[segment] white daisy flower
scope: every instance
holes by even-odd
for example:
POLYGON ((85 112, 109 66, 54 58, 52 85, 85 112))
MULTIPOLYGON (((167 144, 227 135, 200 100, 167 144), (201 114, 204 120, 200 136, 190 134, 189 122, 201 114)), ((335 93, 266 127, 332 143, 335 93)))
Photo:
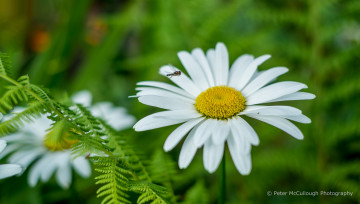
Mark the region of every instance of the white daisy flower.
POLYGON ((268 84, 289 70, 284 67, 276 67, 258 73, 257 67, 270 58, 270 55, 265 55, 255 58, 251 55, 245 54, 236 59, 229 71, 229 59, 227 49, 223 43, 217 43, 216 49, 209 49, 205 55, 201 49, 197 48, 190 53, 182 51, 177 54, 190 77, 183 73, 172 76, 174 72, 179 70, 170 65, 160 67, 160 74, 166 76, 179 87, 161 82, 149 81, 139 82, 136 95, 141 103, 168 110, 147 116, 136 123, 134 127, 135 131, 143 131, 183 123, 170 134, 164 144, 164 151, 170 151, 187 135, 182 147, 179 158, 179 168, 187 168, 198 149, 203 147, 203 161, 205 169, 212 174, 217 169, 223 156, 225 143, 227 143, 231 156, 238 171, 246 176, 251 170, 251 159, 250 155, 251 145, 259 145, 259 138, 253 128, 244 120, 244 116, 252 117, 279 128, 297 139, 303 139, 303 134, 290 120, 302 123, 311 123, 310 119, 302 114, 301 110, 293 107, 276 105, 270 106, 258 105, 277 101, 308 100, 316 97, 312 94, 298 91, 308 87, 304 84, 290 81, 268 84))
MULTIPOLYGON (((72 168, 74 168, 77 173, 84 178, 91 176, 91 168, 87 159, 83 156, 77 157, 76 159, 72 159, 70 146, 75 143, 75 140, 70 140, 65 136, 59 140, 52 140, 46 136, 50 133, 48 130, 53 122, 44 115, 42 117, 34 121, 35 122, 25 124, 19 131, 3 138, 3 139, 7 141, 9 145, 0 156, 0 159, 9 154, 8 162, 18 164, 25 168, 24 170, 33 163, 35 164, 30 169, 28 178, 28 182, 31 187, 35 187, 39 180, 46 183, 56 171, 56 181, 62 188, 66 189, 70 186, 72 177, 72 168)), ((18 109, 12 112, 19 112, 19 109, 18 109)))
MULTIPOLYGON (((2 164, 4 165, 0 165, 0 179, 6 178, 17 174, 21 173, 22 169, 20 165, 14 164, 2 164)), ((5 149, 6 145, 6 141, 4 140, 0 140, 0 153, 5 149)), ((1 118, 1 114, 0 116, 1 118)))
MULTIPOLYGON (((0 159, 9 154, 10 154, 9 159, 10 163, 18 164, 26 168, 34 163, 29 172, 28 181, 29 185, 33 187, 37 184, 40 179, 43 182, 47 182, 56 171, 56 180, 59 185, 65 189, 69 187, 71 183, 72 173, 72 167, 81 177, 86 178, 91 175, 91 168, 88 160, 83 155, 72 160, 71 147, 78 140, 72 140, 66 135, 61 138, 57 138, 47 137, 52 132, 48 130, 53 122, 44 115, 42 117, 31 123, 26 124, 17 132, 3 138, 5 140, 10 144, 0 155, 0 159)), ((130 126, 134 120, 133 116, 127 115, 124 108, 117 107, 113 107, 111 103, 100 103, 93 107, 90 107, 91 112, 108 122, 115 128, 119 130, 130 126), (107 121, 109 119, 112 121, 107 121)), ((85 91, 74 96, 75 102, 80 103, 85 106, 91 105, 91 94, 85 91)), ((16 108, 12 113, 19 113, 24 109, 16 108)))

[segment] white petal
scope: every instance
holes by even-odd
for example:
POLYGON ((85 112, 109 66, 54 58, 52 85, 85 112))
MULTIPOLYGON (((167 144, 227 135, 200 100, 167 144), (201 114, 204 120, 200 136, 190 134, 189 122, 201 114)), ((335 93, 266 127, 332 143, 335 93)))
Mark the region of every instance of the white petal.
MULTIPOLYGON (((149 130, 172 125, 185 122, 186 121, 195 118, 193 114, 191 115, 173 115, 179 113, 179 111, 162 111, 164 112, 155 113, 143 118, 135 124, 133 128, 137 131, 142 131, 149 130), (170 118, 166 118, 166 116, 172 117, 170 118), (178 117, 175 120, 174 117, 178 117), (182 117, 182 118, 179 117, 183 116, 182 117)), ((200 115, 199 117, 202 115, 198 114, 200 115)))
POLYGON ((250 80, 256 71, 258 66, 271 57, 270 55, 262 55, 251 62, 244 70, 241 75, 237 76, 237 82, 234 87, 234 88, 238 90, 242 90, 245 86, 250 80))
POLYGON ((75 170, 81 177, 86 178, 90 176, 91 174, 91 168, 88 160, 83 157, 80 156, 80 157, 75 158, 72 162, 73 165, 75 170))
POLYGON ((173 149, 188 132, 196 125, 203 120, 205 119, 203 118, 195 118, 197 119, 193 119, 186 122, 174 130, 167 138, 164 144, 164 149, 165 151, 169 151, 173 149))
POLYGON ((304 92, 296 92, 294 93, 288 94, 278 98, 268 101, 269 102, 287 101, 298 100, 311 100, 315 98, 315 95, 310 93, 304 92))
POLYGON ((25 141, 26 141, 27 138, 28 140, 28 135, 27 135, 22 132, 15 132, 17 133, 13 133, 1 138, 1 140, 4 140, 8 145, 8 143, 11 144, 12 142, 25 141))
POLYGON ((228 76, 229 64, 229 59, 228 52, 226 47, 223 43, 219 42, 220 43, 217 43, 215 50, 215 65, 214 72, 217 76, 218 74, 217 86, 220 85, 227 85, 228 76))
POLYGON ((238 152, 242 154, 246 154, 246 153, 250 152, 251 148, 250 141, 247 140, 247 137, 246 137, 244 132, 242 132, 242 129, 238 127, 238 121, 237 123, 236 119, 230 119, 231 127, 231 133, 228 139, 232 139, 233 143, 234 142, 238 152))
MULTIPOLYGON (((48 114, 44 114, 46 115, 43 115, 39 118, 30 123, 26 123, 21 129, 23 133, 29 133, 36 137, 37 139, 42 141, 46 134, 47 134, 47 130, 50 128, 53 121, 47 118, 48 114)), ((27 135, 26 135, 27 137, 29 136, 27 135)))
POLYGON ((20 151, 13 153, 9 159, 10 163, 14 163, 19 164, 23 167, 26 168, 39 156, 44 153, 44 150, 42 149, 31 149, 33 150, 24 151, 20 151), (21 154, 22 153, 24 154, 21 154))
POLYGON ((250 152, 246 154, 241 154, 239 153, 236 145, 232 138, 230 137, 228 141, 228 145, 231 156, 237 170, 243 175, 247 175, 250 173, 251 169, 251 157, 250 152))
POLYGON ((187 168, 191 162, 195 155, 198 148, 195 146, 194 142, 194 138, 196 131, 199 126, 200 125, 197 125, 191 130, 189 134, 186 138, 181 149, 179 157, 179 168, 182 169, 187 168))
POLYGON ((245 54, 239 57, 238 57, 232 65, 230 69, 230 74, 228 84, 231 87, 235 87, 238 82, 240 76, 244 74, 243 73, 245 70, 253 60, 255 58, 251 55, 245 54))
POLYGON ((22 170, 21 166, 16 164, 2 164, 4 165, 0 165, 0 179, 1 179, 15 175, 20 173, 22 170))
POLYGON ((262 88, 256 92, 247 97, 247 105, 251 105, 256 104, 265 103, 283 96, 289 94, 299 91, 301 89, 306 88, 308 87, 304 84, 296 82, 290 82, 284 81, 286 82, 280 82, 266 86, 266 87, 262 88))
POLYGON ((217 126, 214 130, 212 136, 213 143, 216 145, 224 144, 230 132, 230 127, 228 122, 220 120, 221 121, 218 121, 216 126, 217 126))
POLYGON ((6 145, 7 145, 5 140, 0 140, 0 153, 5 149, 6 145))
POLYGON ((280 117, 291 120, 301 123, 308 124, 306 123, 311 123, 311 119, 310 119, 306 116, 301 114, 300 115, 292 116, 286 115, 282 115, 278 116, 280 117))
POLYGON ((156 107, 164 109, 177 110, 192 109, 194 108, 194 104, 187 102, 189 101, 182 100, 178 98, 173 98, 162 96, 153 96, 147 95, 149 96, 142 96, 137 99, 142 103, 147 105, 156 107))
POLYGON ((202 117, 202 115, 200 113, 193 109, 187 109, 183 110, 178 110, 164 111, 153 114, 152 115, 156 118, 176 119, 189 119, 202 117))
MULTIPOLYGON (((184 73, 183 72, 180 76, 176 76, 169 78, 172 81, 187 92, 194 97, 197 97, 201 92, 199 89, 188 76, 184 73)), ((171 70, 175 69, 169 65, 166 65, 161 67, 159 73, 162 75, 166 76, 168 72, 174 72, 171 70)))
POLYGON ((188 98, 190 98, 194 99, 195 97, 191 95, 187 92, 182 89, 172 85, 166 83, 153 81, 144 81, 142 82, 138 82, 137 85, 142 86, 150 86, 167 90, 174 93, 179 94, 188 98))
POLYGON ((245 137, 247 141, 254 145, 258 145, 259 143, 259 139, 257 134, 253 128, 243 119, 239 117, 235 117, 233 121, 237 123, 237 125, 238 131, 242 132, 242 133, 245 137))
POLYGON ((285 119, 279 117, 269 116, 264 116, 249 114, 248 116, 259 120, 274 126, 284 131, 299 140, 303 139, 303 135, 301 131, 293 124, 289 121, 285 119))
POLYGON ((58 167, 58 158, 60 158, 61 153, 52 153, 51 156, 49 156, 47 160, 47 164, 46 168, 43 169, 40 174, 41 180, 42 182, 46 182, 49 181, 49 180, 54 173, 55 171, 58 167))
POLYGON ((200 147, 206 142, 211 135, 213 130, 216 128, 217 120, 213 119, 207 119, 201 124, 200 124, 195 134, 194 138, 194 142, 195 146, 200 147))
POLYGON ((72 175, 71 170, 70 164, 68 160, 64 160, 57 170, 56 176, 56 180, 59 185, 64 189, 66 189, 70 186, 71 182, 72 175))
POLYGON ((246 97, 253 93, 279 76, 289 71, 288 70, 288 69, 284 67, 276 67, 265 71, 261 73, 244 88, 241 92, 245 97, 246 97))
POLYGON ((136 130, 134 131, 143 131, 155 129, 162 127, 170 126, 176 124, 182 123, 188 120, 188 119, 177 120, 173 120, 163 119, 163 118, 155 120, 154 117, 145 117, 136 123, 133 128, 136 130))
POLYGON ((213 49, 208 49, 206 53, 206 57, 208 62, 209 62, 210 70, 211 68, 212 76, 213 76, 215 85, 217 85, 220 80, 220 78, 218 77, 220 77, 217 73, 216 69, 215 68, 216 64, 214 63, 216 63, 216 59, 215 50, 213 49))
POLYGON ((17 150, 23 146, 23 144, 9 144, 0 154, 0 159, 4 158, 6 156, 12 152, 16 150, 17 150))
POLYGON ((37 186, 36 185, 40 177, 42 171, 46 170, 48 169, 48 165, 50 161, 54 159, 54 156, 51 154, 47 154, 49 155, 45 155, 40 159, 31 167, 28 178, 28 182, 31 187, 37 186))
POLYGON ((166 90, 158 88, 146 87, 137 87, 136 90, 139 91, 141 91, 136 94, 136 96, 138 96, 153 95, 158 96, 162 96, 174 98, 179 99, 186 101, 193 104, 194 100, 193 98, 186 97, 177 93, 176 93, 166 90))
POLYGON ((201 67, 200 66, 190 53, 183 51, 182 51, 178 53, 178 57, 193 81, 195 85, 197 85, 202 91, 207 89, 208 87, 209 89, 209 85, 206 78, 204 73, 201 67))
POLYGON ((21 149, 17 151, 12 154, 8 159, 9 163, 18 163, 19 160, 22 160, 20 159, 27 155, 34 151, 35 151, 35 149, 25 150, 22 151, 21 149))
POLYGON ((76 93, 71 97, 73 102, 88 107, 90 106, 92 101, 92 97, 91 92, 90 92, 86 90, 82 90, 84 91, 80 91, 76 93))
POLYGON ((303 112, 302 111, 296 108, 289 106, 266 106, 255 105, 251 106, 247 106, 245 110, 240 113, 239 115, 245 115, 249 114, 264 115, 278 116, 283 115, 299 115, 303 112))
POLYGON ((192 50, 192 54, 195 60, 197 60, 197 61, 201 67, 205 75, 207 80, 210 87, 215 86, 214 78, 209 64, 203 51, 199 48, 196 48, 192 50))
POLYGON ((215 172, 219 165, 222 159, 224 152, 224 144, 217 145, 213 144, 210 138, 207 141, 204 146, 203 159, 204 166, 206 170, 210 173, 211 173, 215 172))

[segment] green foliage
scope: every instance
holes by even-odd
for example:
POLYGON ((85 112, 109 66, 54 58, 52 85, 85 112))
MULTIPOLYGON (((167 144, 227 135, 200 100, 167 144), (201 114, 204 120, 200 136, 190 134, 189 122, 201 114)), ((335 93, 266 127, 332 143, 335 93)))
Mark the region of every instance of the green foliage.
POLYGON ((132 203, 128 199, 129 195, 127 194, 129 182, 128 178, 132 173, 126 165, 122 162, 116 158, 106 157, 92 157, 92 162, 93 160, 95 167, 95 171, 101 172, 101 175, 94 178, 98 181, 95 183, 103 185, 97 191, 98 197, 105 197, 102 202, 102 204, 111 203, 132 203))
POLYGON ((200 180, 201 181, 197 181, 197 183, 188 190, 185 196, 185 199, 184 204, 203 203, 209 203, 209 199, 207 195, 206 187, 204 186, 204 182, 200 180))
POLYGON ((45 104, 41 102, 31 102, 26 109, 19 113, 14 114, 9 120, 3 121, 0 124, 0 137, 15 131, 25 123, 28 123, 39 117, 46 112, 46 108, 47 108, 45 104))
POLYGON ((4 114, 7 113, 8 110, 12 110, 15 105, 22 101, 27 101, 28 99, 28 97, 22 87, 12 86, 7 86, 9 87, 5 87, 9 90, 1 97, 0 102, 0 112, 4 114))
POLYGON ((99 120, 93 116, 92 116, 90 112, 80 104, 76 104, 77 109, 75 111, 76 113, 73 118, 76 125, 80 130, 76 129, 73 129, 72 132, 82 142, 75 143, 73 147, 73 154, 78 156, 83 155, 90 153, 100 154, 104 151, 107 151, 107 147, 104 144, 105 140, 101 139, 101 136, 105 136, 106 134, 103 129, 99 120))
POLYGON ((70 107, 57 102, 48 91, 38 86, 31 84, 28 76, 22 76, 16 81, 1 73, 0 77, 12 84, 8 90, 3 94, 1 104, 3 114, 11 110, 18 104, 27 102, 27 108, 0 124, 0 136, 6 135, 19 129, 24 123, 28 123, 39 117, 43 114, 48 114, 48 118, 54 122, 47 135, 44 143, 51 146, 54 150, 66 148, 74 142, 70 141, 78 141, 73 144, 73 151, 74 157, 89 154, 102 155, 90 157, 95 166, 95 170, 101 174, 95 178, 97 183, 102 185, 97 192, 98 197, 104 197, 102 203, 131 203, 129 192, 134 192, 140 194, 138 199, 139 203, 145 203, 149 201, 153 203, 170 203, 166 200, 172 196, 165 187, 153 183, 144 165, 131 146, 126 141, 123 137, 119 137, 117 132, 103 121, 93 116, 90 111, 80 104, 76 104, 70 107))
POLYGON ((10 75, 11 64, 9 59, 9 55, 5 53, 1 52, 0 53, 0 74, 5 75, 5 76, 10 75))
POLYGON ((149 203, 149 202, 153 204, 165 204, 170 203, 167 198, 168 196, 168 191, 164 187, 148 182, 135 182, 137 183, 132 183, 130 186, 130 190, 141 194, 138 199, 136 203, 142 204, 149 203))

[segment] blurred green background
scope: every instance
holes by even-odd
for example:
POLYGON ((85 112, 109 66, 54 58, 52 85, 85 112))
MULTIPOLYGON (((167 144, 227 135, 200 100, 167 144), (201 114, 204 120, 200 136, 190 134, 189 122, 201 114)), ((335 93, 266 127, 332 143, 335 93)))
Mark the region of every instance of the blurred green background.
MULTIPOLYGON (((299 108, 313 120, 309 125, 297 124, 306 136, 302 142, 271 126, 249 119, 260 137, 260 145, 252 149, 253 170, 249 176, 242 176, 236 171, 227 149, 227 203, 359 203, 360 199, 360 49, 360 0, 196 0, 134 0, 130 1, 100 0, 79 1, 65 0, 0 0, 0 50, 9 53, 13 59, 13 75, 29 74, 31 81, 49 88, 59 99, 80 90, 87 89, 93 93, 95 102, 110 101, 125 108, 138 119, 159 110, 141 104, 135 99, 127 98, 135 93, 136 82, 146 80, 170 81, 158 74, 159 67, 169 63, 182 68, 176 54, 180 50, 190 50, 197 47, 206 50, 215 46, 216 42, 221 41, 227 45, 231 63, 240 55, 246 53, 256 55, 271 54, 272 58, 259 67, 260 71, 275 66, 287 66, 291 71, 278 79, 303 82, 309 86, 308 92, 314 93, 318 97, 312 101, 290 102, 285 103, 299 108), (354 196, 267 196, 267 191, 352 191, 354 196)), ((181 145, 169 153, 164 153, 162 147, 166 138, 176 126, 138 133, 128 129, 123 133, 141 149, 151 165, 156 165, 160 171, 165 169, 163 178, 153 178, 169 187, 177 195, 179 203, 216 203, 218 186, 216 173, 210 175, 203 169, 201 150, 188 169, 182 170, 177 169, 177 161, 181 145)), ((101 199, 96 198, 96 187, 93 177, 87 180, 75 177, 69 190, 61 190, 54 181, 31 188, 26 185, 26 171, 23 176, 0 181, 0 203, 8 204, 19 203, 100 203, 101 199)), ((0 80, 0 87, 5 83, 0 80)))

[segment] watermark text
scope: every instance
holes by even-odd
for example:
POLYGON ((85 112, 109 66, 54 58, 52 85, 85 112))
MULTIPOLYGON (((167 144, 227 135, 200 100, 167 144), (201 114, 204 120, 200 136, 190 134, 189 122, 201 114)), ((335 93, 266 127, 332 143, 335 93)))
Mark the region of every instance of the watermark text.
POLYGON ((270 196, 313 196, 311 197, 320 196, 332 196, 336 197, 343 196, 353 196, 353 192, 345 191, 336 192, 334 191, 277 191, 273 190, 275 191, 267 191, 267 195, 270 196))

